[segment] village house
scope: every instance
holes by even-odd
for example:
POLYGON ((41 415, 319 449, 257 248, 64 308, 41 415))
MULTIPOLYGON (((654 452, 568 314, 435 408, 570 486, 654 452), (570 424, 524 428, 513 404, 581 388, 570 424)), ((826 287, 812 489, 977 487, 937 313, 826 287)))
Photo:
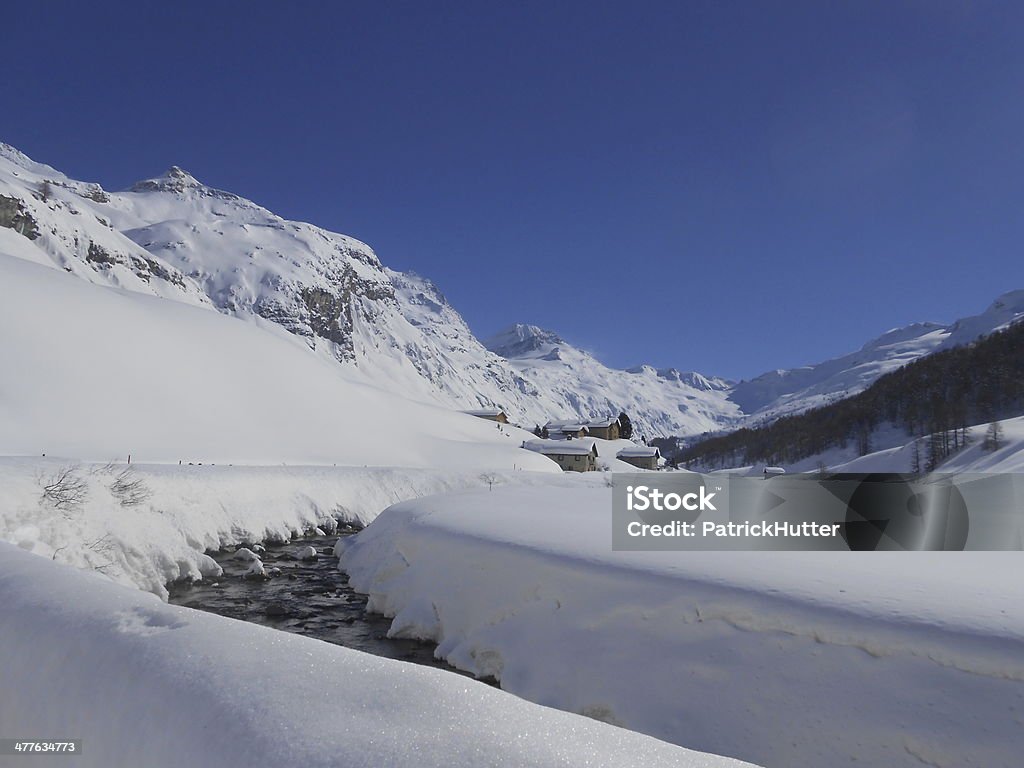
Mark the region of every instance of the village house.
POLYGON ((633 448, 626 448, 618 452, 617 458, 640 469, 656 470, 661 456, 659 449, 655 447, 642 446, 638 446, 633 448))
POLYGON ((463 413, 503 424, 508 424, 509 420, 507 414, 501 409, 479 409, 477 410, 469 410, 463 411, 463 413))
POLYGON ((539 439, 525 441, 522 445, 523 449, 531 450, 546 456, 556 462, 563 471, 572 472, 584 472, 596 470, 598 454, 596 444, 588 440, 548 440, 539 439))
POLYGON ((565 440, 581 438, 589 436, 589 431, 586 425, 580 422, 566 421, 549 421, 544 428, 547 432, 549 439, 558 440, 565 440))
POLYGON ((620 424, 618 418, 587 422, 584 426, 587 428, 589 436, 609 440, 616 440, 620 438, 620 424))

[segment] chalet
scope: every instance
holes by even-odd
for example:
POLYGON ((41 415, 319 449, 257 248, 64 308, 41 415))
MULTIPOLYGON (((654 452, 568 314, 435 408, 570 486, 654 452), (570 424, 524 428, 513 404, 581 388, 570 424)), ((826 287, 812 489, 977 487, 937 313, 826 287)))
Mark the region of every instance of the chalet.
POLYGON ((478 410, 468 410, 463 412, 470 415, 504 424, 508 424, 509 420, 506 413, 501 409, 480 409, 478 410))
POLYGON ((617 418, 603 420, 593 421, 585 423, 589 436, 609 440, 616 440, 620 438, 620 422, 617 418))
POLYGON ((549 440, 537 439, 525 441, 522 445, 523 449, 531 450, 546 456, 556 462, 563 471, 572 472, 584 472, 596 470, 598 454, 596 446, 592 440, 549 440))
POLYGON ((558 440, 565 440, 582 438, 589 436, 589 431, 586 425, 580 422, 562 421, 549 421, 544 428, 548 432, 549 439, 558 440))
POLYGON ((653 470, 657 469, 661 455, 659 449, 655 447, 641 446, 630 448, 625 448, 618 452, 617 458, 627 463, 639 468, 653 470))

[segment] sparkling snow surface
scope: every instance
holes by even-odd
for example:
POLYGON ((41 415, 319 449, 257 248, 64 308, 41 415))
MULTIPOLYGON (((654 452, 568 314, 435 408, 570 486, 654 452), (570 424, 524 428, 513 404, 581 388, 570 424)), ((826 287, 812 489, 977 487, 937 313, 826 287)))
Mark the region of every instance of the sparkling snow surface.
POLYGON ((470 491, 401 503, 383 512, 369 528, 343 543, 341 564, 357 590, 370 594, 369 607, 393 618, 391 635, 436 639, 439 653, 458 668, 499 678, 503 688, 533 701, 593 716, 694 748, 782 768, 830 766, 970 766, 1004 768, 1019 766, 1024 737, 1024 564, 1021 553, 877 553, 611 552, 611 491, 581 477, 574 488, 505 487, 489 492, 470 491))
POLYGON ((449 672, 384 659, 300 636, 161 603, 156 597, 41 558, 0 542, 0 636, 3 642, 3 662, 0 666, 0 724, 6 737, 82 739, 79 756, 33 756, 25 764, 50 766, 179 768, 183 766, 301 766, 478 768, 482 766, 677 766, 681 768, 739 768, 734 761, 694 752, 578 716, 547 709, 449 672))

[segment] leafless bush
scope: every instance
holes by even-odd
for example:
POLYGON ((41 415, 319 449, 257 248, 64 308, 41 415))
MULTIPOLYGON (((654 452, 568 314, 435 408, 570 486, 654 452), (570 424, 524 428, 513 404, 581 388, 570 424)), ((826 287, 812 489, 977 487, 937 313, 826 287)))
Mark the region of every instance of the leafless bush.
POLYGON ((151 491, 142 479, 129 469, 125 468, 116 474, 115 478, 109 487, 113 496, 118 499, 121 505, 127 507, 139 505, 149 500, 152 495, 151 491))
POLYGON ((102 572, 111 567, 115 564, 114 551, 114 545, 110 538, 110 534, 108 534, 92 542, 87 542, 83 544, 84 549, 97 555, 107 558, 107 561, 99 564, 92 563, 92 557, 88 558, 91 566, 94 570, 102 572))
POLYGON ((79 466, 68 465, 61 468, 49 478, 41 479, 42 495, 42 500, 49 503, 55 508, 67 514, 75 511, 81 507, 88 495, 88 485, 85 479, 81 476, 79 466))
POLYGON ((93 466, 89 471, 90 474, 94 476, 103 475, 113 475, 117 470, 117 465, 112 461, 110 461, 105 464, 93 466))

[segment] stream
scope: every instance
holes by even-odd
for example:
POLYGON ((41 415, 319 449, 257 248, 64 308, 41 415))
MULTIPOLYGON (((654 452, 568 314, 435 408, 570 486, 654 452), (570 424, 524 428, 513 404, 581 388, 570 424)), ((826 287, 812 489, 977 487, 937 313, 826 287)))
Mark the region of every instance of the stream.
POLYGON ((435 644, 427 641, 386 638, 391 620, 366 611, 367 597, 354 591, 333 552, 336 539, 355 534, 358 529, 340 526, 336 535, 307 535, 285 543, 267 544, 259 555, 270 578, 252 579, 243 576, 250 563, 237 557, 234 548, 209 553, 225 571, 221 577, 194 582, 182 581, 168 585, 170 603, 267 626, 385 657, 413 662, 465 674, 433 656, 435 644), (299 560, 296 554, 310 545, 319 553, 315 560, 299 560))

